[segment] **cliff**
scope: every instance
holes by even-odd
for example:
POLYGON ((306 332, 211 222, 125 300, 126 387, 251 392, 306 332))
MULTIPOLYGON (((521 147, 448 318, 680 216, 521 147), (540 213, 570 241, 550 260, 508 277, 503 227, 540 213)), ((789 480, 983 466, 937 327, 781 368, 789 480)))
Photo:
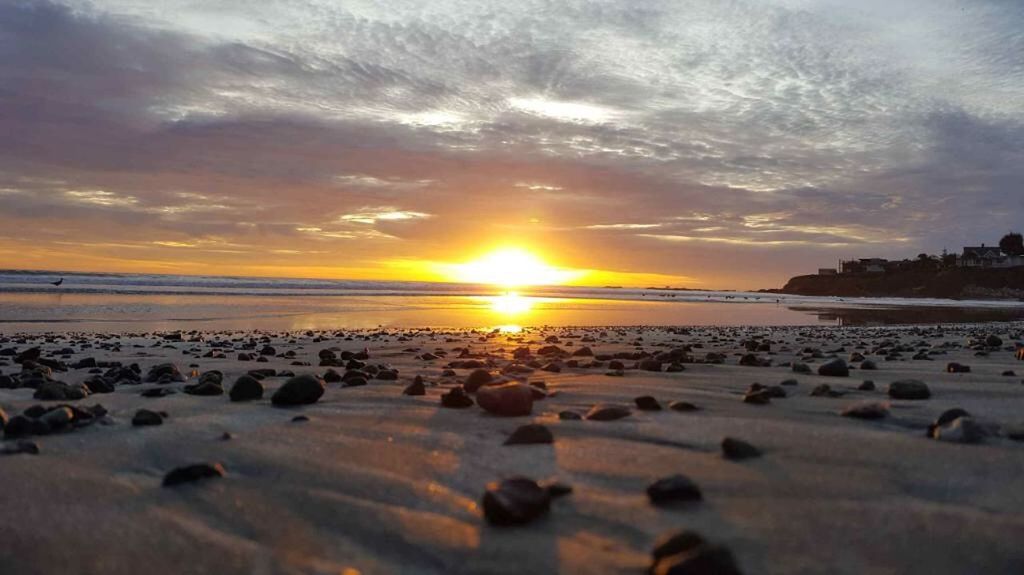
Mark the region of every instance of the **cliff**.
POLYGON ((905 297, 971 299, 1024 299, 1024 267, 1000 269, 952 268, 935 271, 927 270, 911 270, 881 273, 847 274, 829 276, 807 275, 791 278, 783 288, 771 292, 802 295, 853 297, 905 297))

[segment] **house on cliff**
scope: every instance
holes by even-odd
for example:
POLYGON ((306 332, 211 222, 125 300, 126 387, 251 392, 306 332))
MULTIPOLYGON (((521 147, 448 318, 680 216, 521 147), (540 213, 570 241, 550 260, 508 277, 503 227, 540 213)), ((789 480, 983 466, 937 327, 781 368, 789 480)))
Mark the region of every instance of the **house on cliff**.
POLYGON ((978 247, 964 247, 958 262, 961 267, 982 268, 1007 268, 1024 266, 1024 257, 1020 256, 1012 256, 1003 253, 998 246, 986 246, 983 244, 978 247))

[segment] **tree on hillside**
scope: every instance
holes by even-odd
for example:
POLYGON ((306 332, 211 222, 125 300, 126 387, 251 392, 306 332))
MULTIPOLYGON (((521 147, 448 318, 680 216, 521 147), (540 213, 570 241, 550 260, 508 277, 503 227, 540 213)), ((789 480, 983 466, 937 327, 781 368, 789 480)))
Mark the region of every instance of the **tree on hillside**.
POLYGON ((1012 232, 1007 234, 1000 240, 999 245, 1000 249, 1005 253, 1012 256, 1024 255, 1024 237, 1020 233, 1012 232))

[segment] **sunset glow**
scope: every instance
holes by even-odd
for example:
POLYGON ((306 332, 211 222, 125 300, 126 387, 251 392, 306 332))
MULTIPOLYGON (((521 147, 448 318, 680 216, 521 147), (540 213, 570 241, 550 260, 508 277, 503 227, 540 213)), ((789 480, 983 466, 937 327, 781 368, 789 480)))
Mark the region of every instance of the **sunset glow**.
POLYGON ((503 248, 487 254, 475 260, 462 264, 450 265, 451 280, 464 283, 485 284, 506 287, 567 284, 577 279, 586 272, 576 270, 560 269, 548 264, 539 257, 524 249, 518 248, 503 248))

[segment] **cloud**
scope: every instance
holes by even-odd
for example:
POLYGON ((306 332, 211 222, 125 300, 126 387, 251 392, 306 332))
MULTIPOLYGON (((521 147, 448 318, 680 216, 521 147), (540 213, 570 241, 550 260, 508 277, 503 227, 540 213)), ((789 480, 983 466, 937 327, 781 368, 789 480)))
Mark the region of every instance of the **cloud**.
POLYGON ((323 265, 342 251, 368 268, 383 259, 437 259, 484 244, 519 241, 548 248, 567 266, 695 276, 724 285, 767 287, 840 256, 904 255, 984 241, 1023 223, 1024 134, 1024 16, 1015 2, 865 1, 854 6, 838 0, 583 1, 339 3, 313 0, 252 3, 169 0, 159 8, 132 0, 9 1, 0 5, 0 132, 0 223, 43 251, 79 237, 98 254, 116 244, 135 246, 146 266, 173 253, 207 251, 242 262, 267 257, 280 264, 323 265))

